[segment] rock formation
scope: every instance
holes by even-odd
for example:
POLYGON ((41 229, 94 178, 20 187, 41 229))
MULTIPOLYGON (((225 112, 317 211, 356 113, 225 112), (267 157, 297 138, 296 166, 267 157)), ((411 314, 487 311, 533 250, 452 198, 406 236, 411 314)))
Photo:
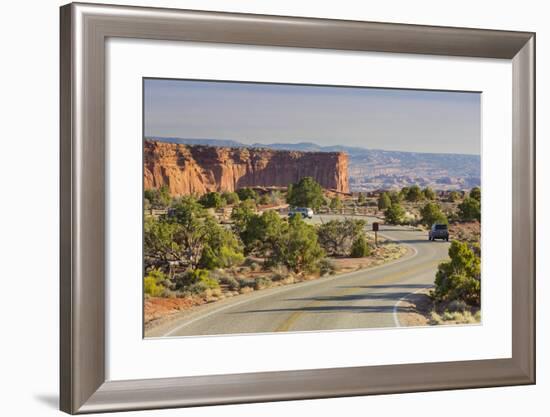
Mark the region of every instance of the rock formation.
POLYGON ((349 192, 348 173, 348 155, 341 152, 304 152, 275 150, 263 148, 237 148, 179 144, 150 140, 146 140, 144 146, 144 189, 152 189, 167 185, 172 195, 177 196, 194 194, 199 195, 212 191, 232 191, 244 187, 265 186, 286 186, 308 176, 312 177, 324 188, 342 192, 349 192))

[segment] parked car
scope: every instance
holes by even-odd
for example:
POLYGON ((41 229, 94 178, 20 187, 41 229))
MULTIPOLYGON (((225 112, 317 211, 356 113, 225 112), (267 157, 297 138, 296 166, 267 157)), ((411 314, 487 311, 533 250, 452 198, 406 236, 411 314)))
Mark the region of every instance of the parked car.
POLYGON ((436 239, 443 239, 447 241, 449 240, 449 236, 448 225, 446 224, 433 224, 429 232, 429 239, 430 241, 434 241, 436 239))
POLYGON ((292 217, 296 215, 300 215, 304 218, 309 218, 310 220, 313 216, 313 211, 311 208, 301 207, 294 207, 296 208, 291 208, 288 214, 289 217, 292 217))

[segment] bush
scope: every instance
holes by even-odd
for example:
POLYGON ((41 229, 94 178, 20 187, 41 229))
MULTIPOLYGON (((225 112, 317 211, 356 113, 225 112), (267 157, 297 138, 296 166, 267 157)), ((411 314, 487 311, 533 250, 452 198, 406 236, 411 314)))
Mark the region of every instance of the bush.
POLYGON ((440 208, 438 204, 431 202, 429 202, 421 209, 422 223, 427 226, 431 226, 435 223, 447 224, 448 222, 447 218, 440 208))
POLYGON ((461 301, 473 305, 479 305, 480 301, 481 282, 480 267, 480 258, 466 243, 453 241, 449 249, 450 261, 442 263, 438 266, 435 282, 435 288, 432 292, 432 297, 437 301, 461 301))
POLYGON ((468 197, 463 200, 463 202, 458 205, 459 215, 460 219, 466 221, 476 220, 480 221, 481 211, 480 202, 474 198, 468 197))
POLYGON ((150 276, 146 276, 145 278, 144 276, 144 290, 145 294, 155 297, 157 297, 161 296, 164 290, 163 286, 158 284, 155 278, 150 276))
POLYGON ((199 202, 203 207, 207 208, 211 208, 218 209, 226 205, 226 202, 218 192, 210 192, 206 194, 205 194, 200 198, 199 202))
POLYGON ((318 265, 319 267, 319 271, 321 276, 331 275, 335 274, 336 270, 335 266, 334 265, 330 260, 325 258, 325 259, 320 260, 318 265))
POLYGON ((251 188, 241 188, 237 190, 236 191, 236 192, 240 200, 243 201, 250 199, 251 200, 257 201, 258 199, 258 193, 254 190, 251 188))
POLYGON ((481 202, 481 191, 479 187, 475 187, 473 188, 472 188, 469 194, 469 197, 478 201, 479 202, 481 202))
POLYGON ((237 282, 238 282, 240 288, 248 287, 253 288, 256 286, 255 279, 247 278, 237 278, 237 282))
POLYGON ((411 202, 415 202, 419 201, 423 199, 423 194, 419 186, 415 185, 411 187, 407 190, 406 198, 407 201, 411 202))
POLYGON ((379 197, 377 205, 379 210, 384 210, 392 206, 392 201, 389 194, 387 192, 383 192, 379 197))
POLYGON ((287 201, 291 206, 300 207, 309 207, 316 210, 323 205, 324 199, 322 187, 311 177, 304 177, 294 184, 289 185, 287 193, 287 201))
POLYGON ((365 257, 369 255, 370 253, 370 248, 364 235, 365 234, 360 234, 353 243, 351 250, 351 257, 356 258, 365 257))
POLYGON ((240 289, 240 285, 238 281, 234 278, 230 276, 224 276, 219 279, 219 283, 227 286, 229 290, 234 291, 236 291, 240 289))
POLYGON ((270 287, 272 284, 272 280, 267 277, 260 277, 255 280, 255 284, 254 286, 255 290, 258 290, 270 287))
POLYGON ((426 199, 431 200, 435 200, 436 196, 435 192, 430 187, 426 187, 423 191, 423 194, 426 199))
POLYGON ((219 288, 219 284, 217 280, 209 276, 209 271, 202 269, 197 269, 195 270, 190 270, 178 275, 174 278, 175 286, 177 290, 185 290, 196 291, 197 288, 219 288))
POLYGON ((398 225, 402 223, 404 219, 405 214, 405 210, 398 204, 392 204, 392 206, 388 208, 385 212, 385 221, 387 224, 398 225))
POLYGON ((330 204, 329 206, 331 210, 340 210, 343 208, 343 204, 341 200, 338 196, 337 196, 332 199, 331 198, 330 204))
POLYGON ((367 223, 363 220, 346 219, 344 220, 332 220, 321 225, 317 231, 319 242, 321 246, 329 256, 345 256, 349 255, 353 243, 362 232, 367 223))
POLYGON ((166 276, 160 269, 152 268, 144 278, 144 293, 151 296, 156 297, 163 295, 165 288, 165 283, 167 280, 166 276))
POLYGON ((235 192, 224 192, 223 194, 222 192, 222 197, 226 202, 227 204, 232 205, 238 204, 240 201, 239 195, 235 192))

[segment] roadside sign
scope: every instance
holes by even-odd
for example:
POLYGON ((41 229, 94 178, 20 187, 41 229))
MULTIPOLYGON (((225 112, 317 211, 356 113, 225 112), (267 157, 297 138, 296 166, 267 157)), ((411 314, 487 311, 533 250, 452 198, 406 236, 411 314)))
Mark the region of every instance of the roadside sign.
POLYGON ((378 246, 377 231, 378 233, 379 227, 379 223, 377 222, 373 222, 372 225, 372 229, 375 233, 375 245, 378 246))

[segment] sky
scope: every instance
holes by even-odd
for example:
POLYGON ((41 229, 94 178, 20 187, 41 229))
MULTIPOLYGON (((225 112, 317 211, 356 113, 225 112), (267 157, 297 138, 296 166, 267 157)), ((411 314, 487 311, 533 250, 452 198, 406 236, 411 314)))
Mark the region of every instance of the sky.
POLYGON ((144 133, 146 137, 174 137, 200 139, 226 139, 251 144, 312 142, 322 146, 338 145, 355 146, 372 149, 441 153, 480 154, 481 122, 481 94, 476 92, 454 92, 352 87, 296 85, 184 80, 144 79, 144 133))

